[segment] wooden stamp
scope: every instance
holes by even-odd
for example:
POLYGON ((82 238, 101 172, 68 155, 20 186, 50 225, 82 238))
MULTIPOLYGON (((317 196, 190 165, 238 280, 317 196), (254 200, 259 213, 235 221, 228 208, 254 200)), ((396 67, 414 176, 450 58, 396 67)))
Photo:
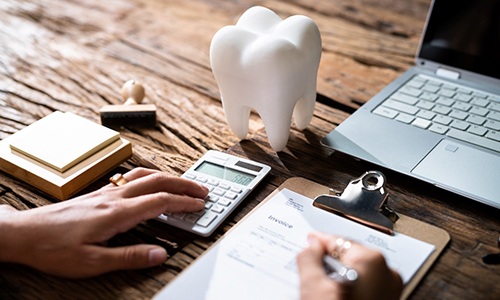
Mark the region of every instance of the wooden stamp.
POLYGON ((156 106, 153 104, 142 104, 142 101, 145 95, 145 90, 141 83, 137 82, 134 80, 128 80, 123 86, 121 91, 122 97, 125 101, 123 105, 107 105, 101 108, 100 113, 102 125, 113 128, 122 126, 137 127, 154 127, 156 124, 156 106))

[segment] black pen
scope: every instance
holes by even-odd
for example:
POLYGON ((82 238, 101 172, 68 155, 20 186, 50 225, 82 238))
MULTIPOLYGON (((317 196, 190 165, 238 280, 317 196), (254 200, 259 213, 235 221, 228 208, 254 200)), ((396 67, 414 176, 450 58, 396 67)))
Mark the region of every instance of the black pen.
POLYGON ((341 262, 329 255, 326 255, 323 257, 324 267, 327 274, 330 278, 340 282, 351 283, 357 280, 358 276, 357 272, 353 269, 341 263, 341 262))

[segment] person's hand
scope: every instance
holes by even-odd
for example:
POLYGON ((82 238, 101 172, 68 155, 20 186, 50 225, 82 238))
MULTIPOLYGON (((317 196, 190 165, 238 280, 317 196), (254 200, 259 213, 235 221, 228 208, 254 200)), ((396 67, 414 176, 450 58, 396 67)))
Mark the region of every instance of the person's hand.
POLYGON ((300 276, 300 291, 302 300, 311 299, 399 299, 402 291, 402 281, 398 273, 390 269, 387 265, 383 256, 377 251, 365 247, 353 242, 351 248, 342 252, 338 259, 344 264, 356 270, 358 274, 358 279, 353 283, 340 283, 328 277, 325 272, 323 266, 323 256, 337 250, 336 241, 338 237, 319 233, 312 233, 308 235, 309 246, 300 253, 297 258, 297 262, 300 276))
POLYGON ((154 218, 165 212, 182 212, 198 211, 204 209, 204 199, 208 193, 208 189, 194 182, 157 171, 141 168, 137 168, 123 175, 128 182, 122 186, 108 185, 94 192, 63 202, 23 211, 18 211, 7 205, 0 205, 0 261, 19 263, 30 266, 47 273, 65 277, 79 278, 92 276, 115 270, 144 268, 160 264, 166 260, 167 256, 166 250, 159 246, 145 244, 110 248, 103 245, 112 237, 130 229, 142 221, 154 218))

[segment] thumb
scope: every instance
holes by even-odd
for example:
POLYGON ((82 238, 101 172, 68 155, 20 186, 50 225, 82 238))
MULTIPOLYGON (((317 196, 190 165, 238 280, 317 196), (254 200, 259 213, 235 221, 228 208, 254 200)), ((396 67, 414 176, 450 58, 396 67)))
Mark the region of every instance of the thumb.
POLYGON ((168 256, 166 251, 164 248, 154 245, 140 244, 142 245, 136 245, 120 247, 110 248, 99 247, 99 262, 92 266, 95 268, 93 273, 98 274, 104 273, 117 270, 138 269, 150 267, 158 265, 164 262, 168 256))
POLYGON ((313 278, 317 279, 326 276, 324 271, 322 267, 322 259, 324 254, 324 250, 320 242, 314 235, 309 235, 309 246, 300 253, 297 258, 297 264, 299 269, 300 277, 304 279, 307 278, 313 278))

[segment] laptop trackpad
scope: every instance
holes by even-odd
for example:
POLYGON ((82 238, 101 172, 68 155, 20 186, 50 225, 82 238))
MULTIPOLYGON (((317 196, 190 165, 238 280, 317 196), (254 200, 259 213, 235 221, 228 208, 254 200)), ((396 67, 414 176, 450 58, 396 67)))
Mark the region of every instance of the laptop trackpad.
POLYGON ((427 178, 431 181, 440 183, 445 185, 460 193, 475 199, 479 196, 479 201, 498 207, 500 206, 500 185, 498 179, 500 167, 500 156, 484 152, 468 146, 444 139, 412 170, 412 173, 427 178))

